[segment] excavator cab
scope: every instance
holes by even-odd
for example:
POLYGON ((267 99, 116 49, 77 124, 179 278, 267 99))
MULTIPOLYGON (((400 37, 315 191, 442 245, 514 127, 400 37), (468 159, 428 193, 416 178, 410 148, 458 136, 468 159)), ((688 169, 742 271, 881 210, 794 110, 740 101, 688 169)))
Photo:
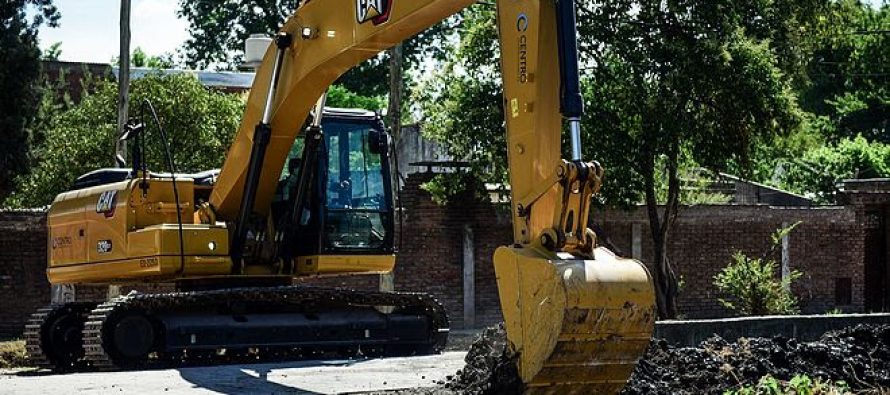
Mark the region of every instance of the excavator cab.
POLYGON ((388 135, 377 113, 360 110, 327 108, 322 123, 322 134, 317 147, 308 146, 304 137, 296 140, 288 156, 287 165, 282 172, 272 207, 273 216, 279 221, 296 220, 295 240, 282 243, 293 246, 293 256, 359 256, 392 255, 394 235, 393 197, 388 135), (307 193, 301 194, 299 190, 304 169, 313 172, 306 182, 307 193), (310 156, 317 157, 313 164, 305 159, 310 156), (317 152, 306 152, 313 148, 317 152))

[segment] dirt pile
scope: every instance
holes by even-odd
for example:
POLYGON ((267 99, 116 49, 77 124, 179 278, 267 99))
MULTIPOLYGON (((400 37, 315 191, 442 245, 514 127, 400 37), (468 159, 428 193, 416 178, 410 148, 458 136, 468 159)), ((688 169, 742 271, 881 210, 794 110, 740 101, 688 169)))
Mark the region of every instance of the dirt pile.
POLYGON ((446 395, 467 394, 471 395, 520 394, 523 388, 516 366, 516 360, 507 349, 505 329, 503 323, 484 330, 480 335, 476 337, 465 357, 466 366, 445 380, 437 383, 439 387, 429 388, 407 389, 369 394, 371 395, 446 395))
MULTIPOLYGON (((797 374, 805 374, 813 378, 836 381, 843 380, 855 391, 890 387, 890 325, 880 326, 859 325, 855 327, 827 333, 817 342, 799 342, 781 337, 740 339, 736 342, 728 342, 716 336, 696 347, 675 348, 663 340, 654 340, 639 363, 622 395, 653 394, 723 394, 725 390, 756 384, 763 376, 770 375, 781 380, 788 380, 797 374)), ((399 394, 445 395, 450 394, 519 394, 523 388, 515 367, 515 359, 507 350, 503 324, 485 330, 473 344, 466 357, 467 366, 435 388, 394 391, 399 394)))
POLYGON ((463 394, 510 394, 521 393, 522 385, 516 365, 515 356, 511 355, 506 344, 506 334, 504 325, 502 324, 487 329, 474 341, 465 359, 467 365, 441 385, 444 389, 463 394))
POLYGON ((843 380, 854 390, 863 390, 890 386, 890 326, 876 326, 862 325, 826 334, 817 342, 799 342, 781 337, 741 339, 731 343, 717 337, 711 338, 695 348, 677 348, 669 346, 665 341, 653 341, 643 359, 639 362, 629 383, 623 394, 721 394, 726 390, 754 384, 764 375, 771 375, 780 380, 788 380, 798 373, 834 381, 843 380))

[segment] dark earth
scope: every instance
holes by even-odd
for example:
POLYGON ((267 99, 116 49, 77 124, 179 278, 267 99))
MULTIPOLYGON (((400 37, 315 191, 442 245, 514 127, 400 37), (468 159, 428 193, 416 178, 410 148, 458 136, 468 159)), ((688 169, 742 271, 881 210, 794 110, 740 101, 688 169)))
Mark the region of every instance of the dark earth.
MULTIPOLYGON (((697 347, 673 347, 663 340, 653 340, 644 357, 637 366, 630 381, 622 394, 721 394, 725 391, 755 384, 766 374, 781 380, 788 380, 798 374, 833 381, 845 381, 853 391, 876 390, 890 387, 890 325, 861 325, 854 327, 827 333, 817 342, 801 342, 781 337, 769 338, 744 338, 732 343, 717 336, 703 342, 697 347)), ((474 343, 466 356, 467 366, 434 388, 395 391, 388 394, 505 394, 520 393, 522 389, 514 364, 514 359, 507 350, 503 325, 486 329, 474 343)))
POLYGON ((771 375, 780 380, 788 380, 798 374, 805 374, 811 377, 835 381, 845 381, 853 391, 872 390, 890 387, 890 326, 859 325, 854 327, 827 333, 817 342, 800 342, 782 337, 741 339, 735 342, 728 342, 718 337, 708 339, 695 348, 673 348, 663 341, 653 341, 644 359, 639 362, 624 394, 722 394, 725 390, 756 384, 764 375, 771 375))

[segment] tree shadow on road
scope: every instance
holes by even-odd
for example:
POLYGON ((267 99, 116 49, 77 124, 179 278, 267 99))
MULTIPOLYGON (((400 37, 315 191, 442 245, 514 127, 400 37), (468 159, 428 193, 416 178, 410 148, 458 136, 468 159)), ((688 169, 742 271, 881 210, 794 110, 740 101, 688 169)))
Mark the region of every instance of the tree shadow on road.
POLYGON ((269 380, 270 373, 276 370, 284 369, 303 368, 323 366, 348 366, 360 361, 353 360, 343 361, 306 361, 285 363, 246 365, 234 365, 207 367, 183 368, 177 369, 182 379, 200 388, 224 394, 260 393, 265 394, 289 394, 312 395, 320 393, 278 383, 269 380))

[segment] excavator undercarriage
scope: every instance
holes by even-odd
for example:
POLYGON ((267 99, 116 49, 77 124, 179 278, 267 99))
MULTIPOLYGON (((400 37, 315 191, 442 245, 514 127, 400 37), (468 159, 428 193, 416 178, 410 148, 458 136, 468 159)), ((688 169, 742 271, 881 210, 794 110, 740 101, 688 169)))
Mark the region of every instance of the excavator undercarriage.
POLYGON ((244 361, 315 358, 328 355, 343 357, 385 355, 411 355, 436 353, 444 348, 448 333, 448 321, 443 307, 429 295, 408 293, 362 292, 352 290, 301 286, 242 288, 156 294, 130 294, 100 304, 74 303, 47 307, 34 314, 26 329, 25 337, 32 360, 42 367, 59 370, 90 368, 102 370, 115 369, 139 369, 188 364, 209 364, 244 361))

